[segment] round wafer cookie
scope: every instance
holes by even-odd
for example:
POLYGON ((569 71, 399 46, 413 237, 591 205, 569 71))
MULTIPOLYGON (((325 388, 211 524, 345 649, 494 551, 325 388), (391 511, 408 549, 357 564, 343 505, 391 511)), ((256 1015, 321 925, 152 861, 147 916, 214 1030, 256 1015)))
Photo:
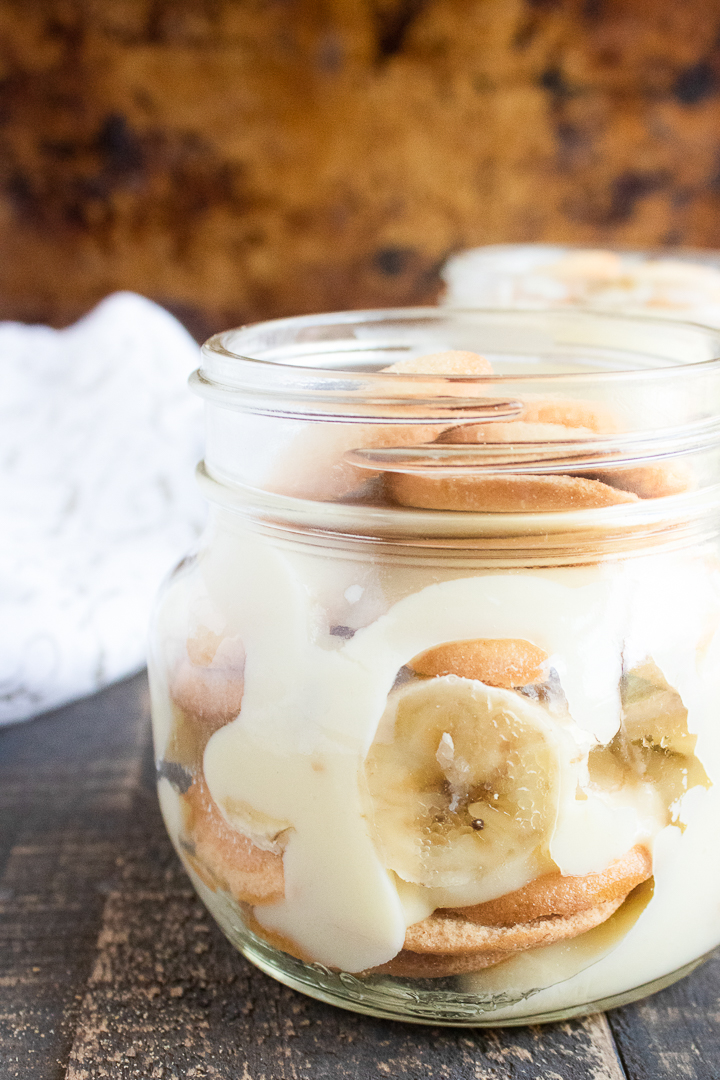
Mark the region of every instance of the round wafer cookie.
POLYGON ((239 640, 233 637, 222 637, 201 626, 186 642, 187 659, 181 659, 174 670, 170 683, 170 694, 173 701, 208 734, 236 717, 240 710, 244 686, 244 650, 239 640))
POLYGON ((408 662, 407 666, 418 674, 431 677, 451 674, 470 679, 475 679, 488 685, 510 689, 545 681, 547 674, 544 667, 548 657, 543 650, 525 639, 475 639, 447 643, 423 652, 408 662))
POLYGON ((489 360, 477 353, 466 350, 447 350, 439 352, 402 360, 382 369, 383 371, 404 374, 413 374, 480 377, 494 374, 489 360))
POLYGON ((580 428, 592 431, 596 434, 611 434, 617 432, 619 427, 617 419, 609 409, 599 404, 580 400, 547 398, 549 399, 526 399, 523 403, 523 410, 519 419, 525 422, 559 425, 571 428, 580 428))
POLYGON ((428 473, 387 473, 384 478, 385 490, 391 500, 406 507, 455 511, 502 513, 525 512, 552 512, 603 507, 639 501, 636 494, 615 488, 599 481, 566 475, 505 474, 501 475, 467 476, 458 475, 442 477, 428 473))
POLYGON ((228 824, 213 799, 202 776, 198 774, 182 797, 187 842, 184 846, 184 855, 194 870, 211 889, 221 888, 230 893, 237 901, 255 905, 267 903, 282 899, 284 892, 283 860, 281 854, 260 849, 246 836, 228 824))
MULTIPOLYGON (((342 499, 379 474, 375 471, 358 467, 344 459, 347 451, 388 447, 409 447, 434 441, 447 425, 443 424, 375 423, 343 423, 315 422, 305 426, 293 440, 276 464, 263 486, 270 491, 299 498, 322 501, 342 499)), ((486 359, 473 352, 451 350, 402 360, 381 370, 390 374, 459 375, 477 376, 492 374, 492 367, 486 359)), ((467 394, 467 386, 447 384, 445 395, 467 394)), ((396 411, 399 419, 408 413, 399 404, 396 411)), ((417 396, 420 402, 423 391, 419 387, 417 396)))
MULTIPOLYGON (((397 473, 386 473, 383 479, 385 492, 391 501, 412 508, 496 513, 517 512, 552 512, 608 506, 637 501, 637 495, 630 491, 620 490, 599 480, 561 474, 498 474, 439 476, 435 473, 397 473)), ((601 411, 581 402, 547 400, 526 403, 520 420, 448 427, 438 437, 437 442, 559 442, 591 436, 599 431, 613 430, 612 420, 601 411)), ((467 362, 466 374, 472 374, 471 365, 467 362)), ((457 367, 462 367, 464 361, 458 358, 457 367)))
MULTIPOLYGON (((520 420, 454 426, 441 433, 436 441, 441 444, 483 444, 562 443, 574 440, 591 440, 603 430, 562 422, 528 421, 526 413, 520 420)), ((671 461, 628 466, 607 464, 600 468, 575 470, 569 461, 567 475, 598 481, 616 488, 633 493, 643 499, 659 498, 689 490, 693 481, 692 472, 687 462, 671 461)), ((557 413, 548 408, 547 415, 576 419, 585 418, 590 425, 596 419, 582 411, 575 416, 567 409, 559 409, 557 413)))
POLYGON ((387 974, 400 977, 437 978, 478 970, 498 963, 518 953, 576 937, 592 929, 608 919, 620 907, 625 897, 600 904, 571 916, 551 916, 508 927, 480 927, 467 921, 448 916, 435 915, 407 931, 404 950, 386 964, 373 970, 373 974, 387 974))
POLYGON ((637 845, 602 871, 582 876, 562 876, 559 872, 541 876, 518 890, 482 904, 462 908, 448 909, 443 912, 485 926, 503 927, 551 916, 569 916, 602 903, 624 897, 636 886, 649 878, 652 872, 652 860, 649 852, 643 845, 637 845))
POLYGON ((589 479, 597 480, 623 490, 633 492, 643 499, 660 498, 690 490, 694 483, 692 470, 686 462, 674 461, 673 462, 617 467, 608 466, 601 469, 584 471, 577 474, 589 479))

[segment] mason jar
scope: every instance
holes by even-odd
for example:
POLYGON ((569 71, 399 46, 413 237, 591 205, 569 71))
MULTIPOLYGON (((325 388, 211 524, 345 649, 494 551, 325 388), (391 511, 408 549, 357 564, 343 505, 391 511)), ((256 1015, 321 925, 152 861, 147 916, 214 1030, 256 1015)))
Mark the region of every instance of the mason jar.
POLYGON ((612 1007, 660 989, 695 967, 720 941, 720 786, 720 565, 718 561, 720 335, 697 325, 577 311, 466 311, 432 308, 342 313, 272 321, 220 334, 208 341, 192 385, 207 403, 207 448, 197 476, 213 512, 200 546, 170 576, 157 603, 150 669, 160 802, 170 837, 201 898, 233 945, 266 973, 323 1001, 382 1017, 462 1026, 533 1023, 612 1007))
POLYGON ((464 251, 451 257, 440 272, 445 284, 443 302, 451 306, 489 308, 533 308, 546 309, 550 306, 576 306, 617 313, 648 315, 698 322, 715 328, 720 327, 720 254, 717 250, 677 249, 670 253, 660 250, 607 250, 547 244, 507 244, 487 246, 464 251))

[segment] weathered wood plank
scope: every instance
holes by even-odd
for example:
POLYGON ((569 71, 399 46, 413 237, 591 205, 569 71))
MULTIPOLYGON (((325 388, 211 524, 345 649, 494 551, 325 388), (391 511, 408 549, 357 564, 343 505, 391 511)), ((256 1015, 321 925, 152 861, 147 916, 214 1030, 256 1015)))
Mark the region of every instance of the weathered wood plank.
POLYGON ((116 872, 115 859, 139 778, 142 748, 147 736, 147 693, 142 676, 78 704, 17 727, 0 731, 0 807, 5 857, 0 865, 0 1078, 63 1078, 86 982, 91 969, 105 897, 116 872))
POLYGON ((716 953, 701 969, 664 991, 645 1000, 608 1013, 608 1021, 627 1072, 635 1080, 655 1080, 659 1077, 672 1077, 678 1080, 720 1080, 720 953, 716 953))

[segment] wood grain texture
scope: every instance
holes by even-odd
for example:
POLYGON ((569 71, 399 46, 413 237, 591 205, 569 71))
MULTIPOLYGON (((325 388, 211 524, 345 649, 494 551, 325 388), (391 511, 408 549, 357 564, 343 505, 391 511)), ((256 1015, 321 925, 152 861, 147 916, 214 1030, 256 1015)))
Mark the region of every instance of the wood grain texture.
POLYGON ((302 996, 262 975, 230 947, 196 898, 166 837, 155 799, 152 757, 147 740, 147 694, 142 676, 39 720, 0 732, 0 802, 8 856, 0 880, 0 1080, 137 1080, 201 1078, 208 1080, 363 1080, 393 1076, 408 1080, 666 1080, 717 1078, 720 961, 715 960, 680 984, 639 1005, 567 1023, 536 1027, 474 1031, 403 1025, 350 1014, 302 996))
POLYGON ((0 1078, 63 1078, 85 984, 91 970, 106 891, 116 872, 117 840, 122 835, 138 783, 142 744, 147 740, 147 695, 142 677, 116 686, 69 709, 62 709, 29 723, 0 731, 0 800, 6 857, 0 869, 0 1078))
POLYGON ((220 0, 0 0, 0 244, 0 315, 66 323, 113 289, 134 288, 173 308, 201 335, 242 321, 306 311, 425 302, 437 294, 439 264, 454 250, 485 243, 544 240, 597 244, 720 246, 720 8, 707 0, 318 0, 254 3, 220 0))
POLYGON ((676 984, 669 990, 607 1014, 610 1029, 629 1075, 638 1080, 652 1080, 659 1076, 673 1076, 683 1080, 718 1080, 720 1076, 720 954, 716 953, 709 962, 688 978, 676 984))

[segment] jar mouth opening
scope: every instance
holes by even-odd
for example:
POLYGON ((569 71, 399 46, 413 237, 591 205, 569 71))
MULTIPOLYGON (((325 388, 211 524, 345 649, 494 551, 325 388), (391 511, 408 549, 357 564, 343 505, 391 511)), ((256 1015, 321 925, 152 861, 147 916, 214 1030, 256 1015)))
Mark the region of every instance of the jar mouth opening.
POLYGON ((669 317, 550 306, 545 309, 523 308, 414 307, 344 311, 263 321, 216 333, 202 346, 203 361, 194 384, 198 391, 207 383, 230 391, 263 381, 311 379, 331 385, 340 377, 366 378, 368 392, 387 390, 399 383, 430 394, 441 386, 494 387, 505 382, 521 387, 530 379, 550 390, 563 382, 579 388, 600 378, 605 384, 672 379, 720 371, 720 331, 701 324, 669 317), (569 362, 559 371, 517 370, 504 370, 486 375, 432 375, 381 370, 415 353, 442 351, 444 343, 435 336, 420 349, 420 339, 434 329, 451 334, 459 321, 475 342, 445 343, 443 348, 464 348, 484 354, 483 339, 490 338, 486 352, 495 352, 498 328, 525 338, 537 335, 536 350, 571 360, 575 352, 586 366, 583 370, 572 370, 569 362), (613 353, 619 366, 611 366, 613 353))
POLYGON ((227 477, 253 474, 266 490, 323 491, 334 501, 381 486, 392 504, 441 508, 450 500, 457 512, 470 512, 481 497, 466 486, 481 477, 496 484, 486 499, 502 502, 510 485, 529 513, 559 498, 558 484, 577 502, 655 498, 692 486, 713 484, 720 452, 720 330, 668 319, 572 309, 460 309, 424 307, 336 313, 262 322, 214 336, 203 348, 203 365, 190 382, 210 406, 208 463, 227 477), (390 369, 398 359, 412 359, 448 351, 467 351, 487 357, 493 375, 422 374, 390 369), (267 469, 247 463, 255 456, 266 459, 267 469))

